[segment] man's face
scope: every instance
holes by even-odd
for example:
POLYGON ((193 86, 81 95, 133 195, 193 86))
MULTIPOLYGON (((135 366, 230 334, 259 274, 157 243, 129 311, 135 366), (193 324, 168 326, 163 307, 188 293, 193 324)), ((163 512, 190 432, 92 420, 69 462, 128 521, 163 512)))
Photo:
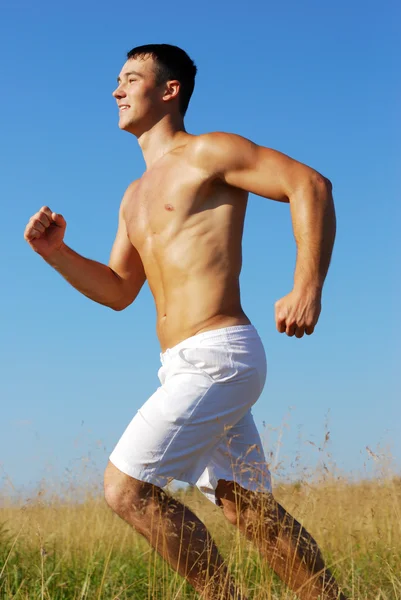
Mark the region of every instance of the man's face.
POLYGON ((144 58, 143 57, 130 59, 125 63, 118 77, 118 88, 112 93, 119 107, 119 125, 120 129, 128 131, 134 134, 140 134, 143 127, 156 117, 158 112, 163 109, 162 94, 163 96, 162 86, 156 87, 155 80, 154 63, 153 58, 151 56, 144 58))

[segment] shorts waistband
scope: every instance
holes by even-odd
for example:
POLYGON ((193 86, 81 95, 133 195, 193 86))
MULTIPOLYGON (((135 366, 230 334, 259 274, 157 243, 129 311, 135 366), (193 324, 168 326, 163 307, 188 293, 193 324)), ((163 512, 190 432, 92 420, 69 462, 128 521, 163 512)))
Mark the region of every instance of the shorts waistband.
POLYGON ((244 337, 260 337, 255 327, 251 324, 246 325, 239 325, 211 330, 194 335, 180 342, 171 348, 166 349, 165 353, 160 353, 160 358, 162 359, 175 354, 183 347, 196 346, 205 340, 210 340, 221 341, 222 343, 226 342, 235 341, 244 337))

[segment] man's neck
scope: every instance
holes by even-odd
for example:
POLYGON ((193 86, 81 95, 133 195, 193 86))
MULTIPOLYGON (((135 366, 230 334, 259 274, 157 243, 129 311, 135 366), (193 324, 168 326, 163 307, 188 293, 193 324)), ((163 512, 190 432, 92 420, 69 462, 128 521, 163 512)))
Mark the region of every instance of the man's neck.
POLYGON ((148 171, 153 164, 163 156, 185 142, 186 138, 191 137, 185 130, 183 120, 175 122, 170 116, 164 118, 158 122, 148 130, 142 133, 138 138, 138 142, 141 148, 146 165, 148 171))

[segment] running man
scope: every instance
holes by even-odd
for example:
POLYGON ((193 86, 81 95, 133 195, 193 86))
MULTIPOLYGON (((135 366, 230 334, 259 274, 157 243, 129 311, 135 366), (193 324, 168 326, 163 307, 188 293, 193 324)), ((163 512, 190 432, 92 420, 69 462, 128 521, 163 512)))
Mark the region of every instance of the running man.
POLYGON ((223 510, 225 517, 255 543, 272 568, 301 600, 345 600, 311 535, 273 498, 270 475, 251 410, 261 393, 266 379, 266 357, 259 335, 242 309, 240 298, 241 245, 248 193, 290 204, 297 254, 293 290, 274 305, 278 332, 299 338, 313 333, 320 314, 322 290, 330 262, 336 225, 331 182, 317 171, 277 151, 259 146, 238 135, 220 132, 192 135, 185 131, 184 118, 194 87, 197 67, 183 50, 165 43, 137 47, 129 52, 113 94, 119 109, 119 128, 136 136, 146 163, 145 173, 128 187, 121 202, 118 227, 108 266, 80 256, 64 243, 66 220, 46 206, 30 218, 24 237, 36 252, 84 296, 120 312, 135 300, 147 279, 157 308, 157 332, 161 347, 160 386, 135 415, 110 456, 104 477, 105 497, 111 509, 139 532, 206 600, 245 599, 238 590, 214 542, 201 520, 185 506, 162 489, 174 478, 195 485, 223 510))

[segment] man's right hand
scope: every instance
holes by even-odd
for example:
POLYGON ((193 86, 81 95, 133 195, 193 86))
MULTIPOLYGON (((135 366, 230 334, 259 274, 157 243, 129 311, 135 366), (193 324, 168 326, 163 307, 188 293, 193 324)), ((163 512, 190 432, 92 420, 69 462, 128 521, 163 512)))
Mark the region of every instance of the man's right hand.
POLYGON ((35 214, 31 217, 25 229, 24 238, 28 242, 32 249, 45 259, 49 258, 54 252, 57 252, 62 245, 66 228, 66 222, 62 215, 54 213, 48 207, 44 206, 35 214))
POLYGON ((126 224, 120 209, 119 226, 108 265, 83 257, 67 246, 63 241, 66 227, 66 223, 62 215, 53 212, 46 206, 30 218, 25 230, 24 237, 31 247, 72 286, 87 297, 98 303, 116 310, 122 310, 134 301, 145 281, 146 276, 140 255, 129 239, 127 233, 126 224))

